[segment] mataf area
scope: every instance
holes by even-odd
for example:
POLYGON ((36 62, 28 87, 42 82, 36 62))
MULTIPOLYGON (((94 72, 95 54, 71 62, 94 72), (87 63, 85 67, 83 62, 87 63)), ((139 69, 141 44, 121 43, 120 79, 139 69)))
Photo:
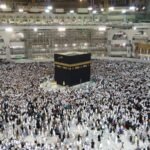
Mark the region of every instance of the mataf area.
POLYGON ((92 60, 91 67, 91 82, 81 86, 69 87, 47 91, 39 87, 41 84, 54 76, 53 62, 39 63, 24 63, 20 64, 14 63, 0 65, 0 115, 0 149, 3 150, 28 150, 37 150, 61 150, 77 150, 75 149, 84 150, 121 150, 133 150, 137 149, 144 150, 149 150, 150 135, 149 126, 149 105, 150 89, 149 85, 150 81, 150 64, 148 63, 108 60, 92 60))

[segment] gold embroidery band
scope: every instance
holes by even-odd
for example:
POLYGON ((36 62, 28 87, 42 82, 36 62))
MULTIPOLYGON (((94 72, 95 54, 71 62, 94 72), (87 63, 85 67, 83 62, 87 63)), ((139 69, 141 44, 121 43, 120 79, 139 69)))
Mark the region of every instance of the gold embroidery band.
POLYGON ((57 65, 68 67, 74 67, 84 65, 88 65, 89 64, 90 66, 91 62, 91 61, 82 62, 80 63, 70 64, 58 62, 54 61, 56 62, 54 62, 56 66, 57 65))

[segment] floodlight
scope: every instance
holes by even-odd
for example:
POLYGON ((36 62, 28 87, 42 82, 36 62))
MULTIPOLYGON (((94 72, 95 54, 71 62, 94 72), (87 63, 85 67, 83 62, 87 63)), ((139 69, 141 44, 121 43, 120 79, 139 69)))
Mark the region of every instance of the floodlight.
POLYGON ((69 46, 67 45, 69 44, 64 44, 65 47, 69 46))
POLYGON ((67 30, 66 29, 65 27, 59 27, 58 30, 59 32, 63 32, 67 30))
POLYGON ((36 27, 33 29, 35 33, 36 31, 37 33, 38 29, 36 27))
POLYGON ((47 8, 48 10, 52 10, 54 8, 52 6, 48 6, 47 8))
POLYGON ((98 12, 95 10, 94 9, 92 13, 95 14, 98 12))
POLYGON ((104 10, 104 8, 101 8, 101 12, 105 11, 104 10))
POLYGON ((92 7, 88 7, 88 10, 91 11, 94 9, 92 7))
POLYGON ((22 13, 24 11, 21 7, 18 11, 22 13))
POLYGON ((84 46, 87 46, 88 44, 89 43, 84 43, 84 46))
POLYGON ((74 12, 74 10, 70 10, 70 13, 73 14, 74 12))
POLYGON ((143 5, 142 10, 145 10, 147 8, 144 6, 143 5))
POLYGON ((6 9, 7 8, 6 4, 1 4, 0 7, 2 9, 6 9))
POLYGON ((110 11, 114 11, 114 7, 109 7, 108 10, 110 11))
POLYGON ((51 11, 49 9, 45 9, 45 13, 49 13, 51 11))
POLYGON ((74 48, 76 45, 76 43, 71 44, 73 45, 74 48))
POLYGON ((102 26, 97 29, 100 31, 106 31, 106 26, 102 26))
POLYGON ((137 30, 137 26, 136 28, 134 25, 133 30, 137 30))
POLYGON ((13 28, 11 27, 6 27, 5 30, 7 32, 13 32, 13 28))
POLYGON ((122 11, 122 14, 124 14, 128 11, 126 9, 122 9, 121 13, 122 11))
POLYGON ((136 10, 136 7, 135 6, 131 6, 130 5, 129 10, 134 11, 136 10))
POLYGON ((58 44, 53 45, 56 47, 58 47, 58 44))
POLYGON ((126 45, 126 43, 123 43, 122 46, 125 47, 126 45))

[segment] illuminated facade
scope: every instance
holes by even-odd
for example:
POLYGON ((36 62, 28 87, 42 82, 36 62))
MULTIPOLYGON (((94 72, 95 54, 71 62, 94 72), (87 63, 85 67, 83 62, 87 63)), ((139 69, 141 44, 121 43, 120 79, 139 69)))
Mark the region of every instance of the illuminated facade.
POLYGON ((28 5, 31 4, 38 4, 42 5, 53 4, 55 6, 59 7, 63 7, 65 8, 69 6, 70 7, 75 7, 73 8, 80 7, 85 7, 90 5, 98 7, 101 5, 105 6, 105 3, 107 3, 112 6, 124 6, 137 5, 135 6, 139 5, 143 5, 148 1, 146 0, 72 0, 74 1, 66 0, 1 0, 0 2, 2 3, 17 4, 15 5, 20 4, 28 5))
POLYGON ((150 24, 149 26, 150 19, 150 15, 145 10, 149 11, 150 0, 148 0, 146 6, 143 5, 145 0, 138 1, 136 0, 78 0, 75 1, 67 0, 65 2, 62 0, 27 0, 29 1, 21 0, 8 0, 4 1, 0 0, 0 4, 3 4, 5 1, 6 6, 2 6, 7 8, 3 10, 1 5, 0 6, 0 55, 9 58, 21 56, 28 58, 44 57, 48 58, 52 57, 54 53, 62 51, 76 51, 91 52, 92 49, 92 54, 102 56, 110 55, 111 56, 123 56, 128 57, 135 56, 134 47, 134 42, 146 41, 146 42, 150 41, 150 24), (124 40, 120 40, 120 33, 125 33, 128 38, 124 40), (119 36, 119 39, 113 39, 113 35, 115 35, 119 36), (139 4, 142 6, 143 10, 138 9, 139 4), (47 7, 51 5, 51 10, 47 7), (57 12, 57 8, 59 9, 59 13, 57 12), (111 8, 110 10, 110 6, 115 6, 111 8))

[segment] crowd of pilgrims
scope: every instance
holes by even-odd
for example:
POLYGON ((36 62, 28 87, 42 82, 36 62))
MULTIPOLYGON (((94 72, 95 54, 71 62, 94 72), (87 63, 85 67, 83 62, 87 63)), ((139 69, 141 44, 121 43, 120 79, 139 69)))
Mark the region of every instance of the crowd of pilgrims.
POLYGON ((48 79, 53 78, 54 74, 54 67, 52 62, 38 63, 25 63, 19 64, 15 63, 5 64, 0 64, 0 150, 93 150, 135 150, 150 150, 149 144, 150 140, 149 119, 149 110, 150 88, 148 84, 150 83, 150 65, 145 63, 122 61, 100 60, 92 60, 91 71, 91 81, 87 84, 81 86, 71 87, 67 87, 62 90, 58 89, 47 91, 43 89, 39 88, 41 83, 48 79), (30 138, 34 140, 30 143, 30 138))

